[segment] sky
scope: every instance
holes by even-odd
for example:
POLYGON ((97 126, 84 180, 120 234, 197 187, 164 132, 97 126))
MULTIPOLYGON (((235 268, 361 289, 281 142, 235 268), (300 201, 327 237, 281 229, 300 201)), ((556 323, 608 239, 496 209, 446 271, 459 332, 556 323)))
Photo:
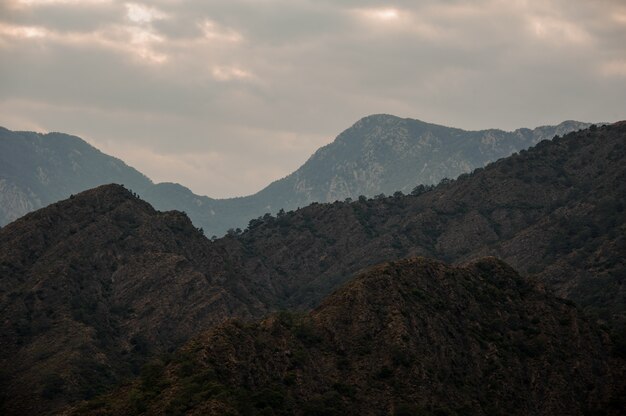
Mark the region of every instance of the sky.
POLYGON ((13 130, 58 131, 78 135, 107 154, 115 155, 156 181, 178 182, 201 194, 219 198, 250 194, 297 169, 314 152, 367 114, 386 113, 466 129, 535 127, 571 119, 596 122, 626 119, 626 0, 423 0, 419 1, 327 0, 163 0, 130 2, 113 0, 0 0, 0 125, 13 130))

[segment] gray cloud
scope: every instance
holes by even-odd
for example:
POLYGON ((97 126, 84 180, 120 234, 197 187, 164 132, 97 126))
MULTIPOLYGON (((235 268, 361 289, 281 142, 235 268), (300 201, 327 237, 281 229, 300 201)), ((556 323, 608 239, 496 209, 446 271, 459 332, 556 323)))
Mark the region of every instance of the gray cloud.
POLYGON ((312 152, 365 114, 384 112, 465 128, 518 128, 575 119, 592 121, 625 119, 626 97, 626 7, 619 1, 548 0, 540 2, 519 0, 441 1, 413 1, 247 0, 179 1, 55 0, 9 0, 0 4, 0 124, 13 129, 53 130, 79 134, 104 151, 122 158, 157 180, 177 181, 210 196, 232 196, 253 192, 301 165, 312 152))

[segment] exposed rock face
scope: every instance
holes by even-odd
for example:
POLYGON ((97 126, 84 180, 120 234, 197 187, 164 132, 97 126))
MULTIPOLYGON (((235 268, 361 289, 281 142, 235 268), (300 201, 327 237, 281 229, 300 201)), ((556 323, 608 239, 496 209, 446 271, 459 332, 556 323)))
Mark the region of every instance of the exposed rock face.
POLYGON ((617 389, 620 382, 615 365, 609 355, 606 335, 594 328, 575 307, 534 287, 502 262, 489 258, 458 268, 423 259, 413 259, 383 264, 361 274, 343 288, 329 297, 308 316, 281 314, 255 324, 229 322, 195 339, 170 359, 156 361, 145 369, 141 380, 115 393, 75 409, 72 414, 117 415, 139 413, 153 415, 186 414, 364 415, 433 414, 581 415, 596 411, 618 414, 617 389))
POLYGON ((257 194, 245 197, 219 200, 197 195, 181 185, 169 183, 154 184, 146 177, 121 161, 100 152, 77 137, 54 133, 44 135, 26 132, 12 132, 0 127, 0 226, 5 224, 33 210, 102 184, 120 183, 135 191, 158 209, 185 211, 196 225, 203 228, 208 235, 222 235, 230 228, 244 228, 249 220, 269 212, 275 213, 281 208, 287 210, 317 202, 326 202, 399 191, 411 191, 415 185, 436 183, 444 177, 452 178, 554 136, 587 127, 586 123, 570 121, 557 125, 506 132, 498 130, 465 131, 387 115, 376 115, 364 118, 338 136, 334 142, 320 149, 296 172, 271 184, 257 194))
POLYGON ((3 225, 14 220, 27 213, 41 207, 41 203, 35 195, 29 195, 13 183, 6 179, 0 179, 0 216, 5 219, 2 224, 3 225))
MULTIPOLYGON (((396 191, 410 192, 417 184, 435 184, 444 178, 453 178, 535 144, 544 139, 550 139, 556 135, 588 127, 587 123, 568 121, 556 126, 545 126, 534 130, 520 129, 513 132, 505 132, 500 130, 466 131, 388 115, 374 115, 362 119, 338 136, 334 142, 318 150, 301 168, 284 180, 293 185, 293 192, 289 195, 294 202, 282 204, 291 208, 295 203, 303 206, 315 202, 331 202, 348 198, 356 199, 359 195, 372 196, 382 193, 390 194, 396 191)), ((260 193, 271 191, 267 189, 260 193)))

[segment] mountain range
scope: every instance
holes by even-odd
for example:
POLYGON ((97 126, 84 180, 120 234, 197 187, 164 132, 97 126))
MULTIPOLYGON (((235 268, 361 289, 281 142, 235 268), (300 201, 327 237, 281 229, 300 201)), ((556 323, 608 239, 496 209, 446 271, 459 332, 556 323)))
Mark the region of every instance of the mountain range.
POLYGON ((164 414, 268 414, 268 406, 286 414, 327 414, 353 408, 368 414, 497 414, 585 414, 623 408, 626 305, 624 285, 626 234, 626 121, 566 134, 433 187, 421 185, 410 194, 318 204, 253 220, 246 229, 213 241, 206 239, 183 212, 158 212, 123 186, 106 184, 21 217, 0 230, 0 369, 1 412, 10 416, 65 412, 114 412, 131 409, 134 413, 164 414), (109 390, 124 380, 130 380, 120 391, 109 390), (417 257, 438 258, 459 268, 417 257), (501 262, 485 256, 498 256, 521 274, 501 262), (416 356, 402 359, 402 352, 414 351, 416 356), (544 413, 532 406, 546 402, 544 413), (270 315, 284 309, 297 312, 270 315))
POLYGON ((510 132, 499 130, 466 131, 388 115, 374 115, 363 118, 342 133, 330 144, 321 148, 300 168, 285 178, 276 181, 254 195, 227 199, 216 199, 197 195, 181 185, 172 183, 154 183, 144 175, 120 161, 97 150, 78 137, 57 133, 41 134, 29 132, 13 132, 0 127, 0 227, 29 212, 96 186, 109 183, 123 184, 160 210, 177 210, 186 212, 197 227, 202 228, 207 235, 222 235, 229 229, 245 228, 250 220, 266 214, 303 207, 313 202, 329 202, 401 191, 408 194, 418 184, 435 184, 444 178, 453 178, 554 136, 589 127, 588 123, 567 121, 555 126, 547 126, 510 132))

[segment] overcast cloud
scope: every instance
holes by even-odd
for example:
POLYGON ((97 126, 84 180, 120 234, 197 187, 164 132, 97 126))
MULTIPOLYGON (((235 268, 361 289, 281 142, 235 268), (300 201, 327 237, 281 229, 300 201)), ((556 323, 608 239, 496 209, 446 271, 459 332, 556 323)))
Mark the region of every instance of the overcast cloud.
POLYGON ((129 2, 113 0, 0 0, 0 125, 16 130, 61 131, 78 135, 105 152, 119 157, 157 181, 175 181, 214 198, 250 194, 299 167, 314 151, 364 115, 384 112, 467 129, 532 127, 573 119, 584 121, 613 121, 626 118, 626 2, 619 0, 502 0, 442 1, 219 0, 201 1, 167 0, 129 2))

